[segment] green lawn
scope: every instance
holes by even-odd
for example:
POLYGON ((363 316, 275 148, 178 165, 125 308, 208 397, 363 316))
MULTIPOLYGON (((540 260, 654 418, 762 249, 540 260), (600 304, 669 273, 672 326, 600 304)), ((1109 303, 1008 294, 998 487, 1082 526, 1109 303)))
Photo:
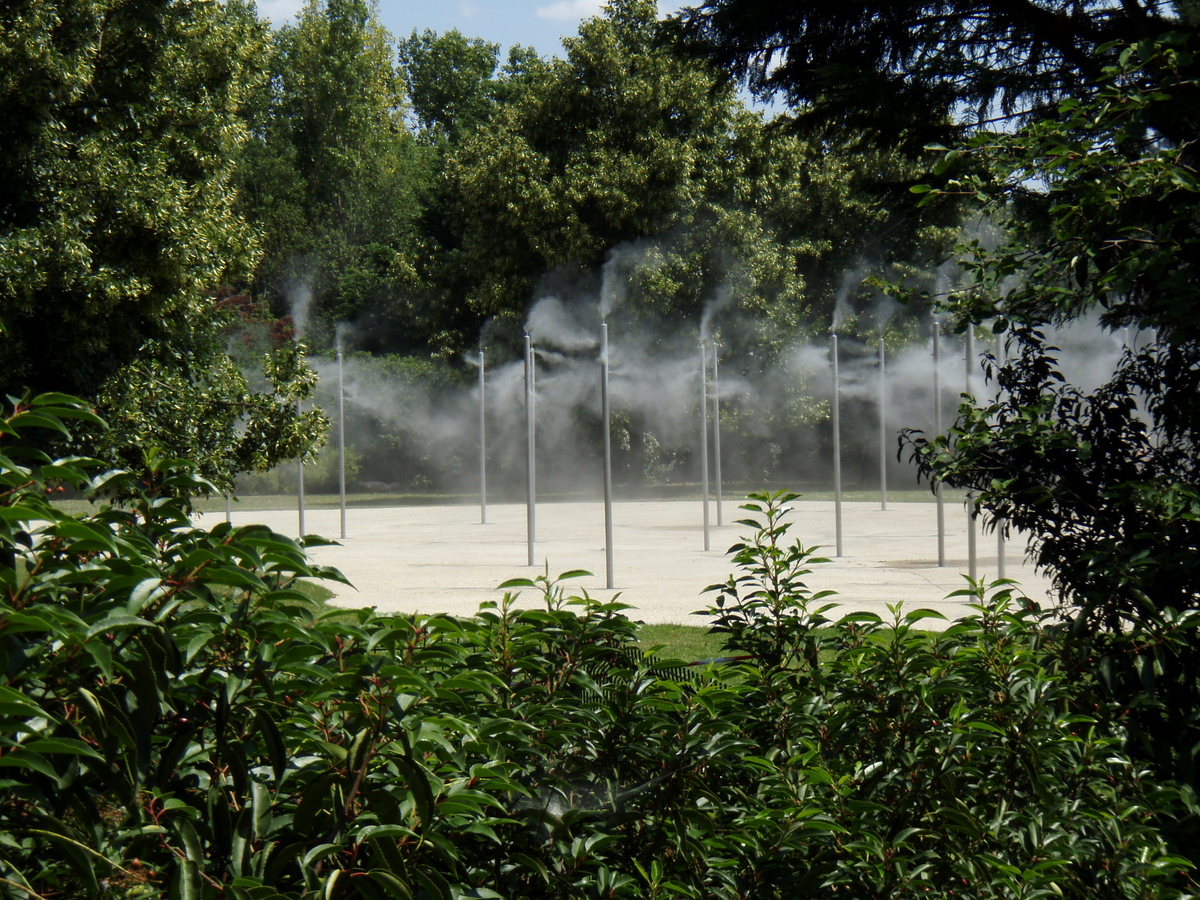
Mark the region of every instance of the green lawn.
POLYGON ((657 652, 661 658, 681 659, 687 661, 697 661, 725 655, 723 638, 718 635, 710 635, 706 625, 646 624, 638 630, 639 647, 646 651, 657 645, 662 645, 662 649, 657 652))

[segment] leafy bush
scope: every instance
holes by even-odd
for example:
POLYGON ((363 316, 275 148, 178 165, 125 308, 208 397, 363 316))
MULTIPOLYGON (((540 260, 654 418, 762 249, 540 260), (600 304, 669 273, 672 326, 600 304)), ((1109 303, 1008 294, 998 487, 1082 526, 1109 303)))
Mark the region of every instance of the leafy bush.
MULTIPOLYGON (((0 591, 4 681, 0 686, 0 897, 339 898, 647 898, 1185 896, 1187 861, 1167 853, 1160 829, 1182 806, 1179 790, 1145 777, 1120 750, 1119 722, 1078 708, 1076 687, 1043 664, 1056 637, 1002 585, 974 618, 932 637, 914 629, 928 612, 899 613, 891 626, 859 613, 831 625, 814 609, 794 568, 808 556, 784 553, 773 584, 785 586, 771 614, 789 618, 785 638, 746 644, 765 648, 750 666, 706 667, 687 678, 674 663, 632 649, 637 629, 618 604, 567 595, 548 577, 510 582, 504 599, 471 618, 379 616, 368 610, 313 612, 294 579, 339 576, 306 560, 303 546, 261 527, 195 529, 178 502, 82 459, 51 461, 8 441, 0 458, 0 591), (63 479, 98 496, 117 482, 137 500, 70 517, 49 504, 45 492, 63 479), (517 589, 536 590, 542 602, 519 607, 517 589)), ((0 427, 8 438, 86 412, 61 396, 21 405, 0 427)), ((761 494, 752 504, 774 530, 746 547, 781 545, 778 500, 761 494)), ((184 465, 159 459, 155 473, 170 498, 173 479, 193 478, 184 465)), ((740 558, 756 579, 767 564, 757 550, 740 558)), ((743 635, 770 626, 750 615, 743 635)), ((727 593, 726 612, 746 599, 727 593)))

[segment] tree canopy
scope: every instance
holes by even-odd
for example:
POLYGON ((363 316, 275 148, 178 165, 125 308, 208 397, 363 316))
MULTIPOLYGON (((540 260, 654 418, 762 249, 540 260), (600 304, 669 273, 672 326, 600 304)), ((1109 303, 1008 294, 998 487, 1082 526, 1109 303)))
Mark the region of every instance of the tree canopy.
POLYGON ((17 0, 0 10, 0 140, 0 294, 5 340, 0 345, 0 387, 10 393, 48 388, 88 392, 134 358, 145 339, 166 337, 179 322, 210 306, 216 288, 248 271, 254 260, 254 240, 234 209, 233 176, 238 147, 247 134, 241 115, 257 80, 265 32, 250 7, 241 3, 83 0, 17 0))
POLYGON ((414 33, 398 47, 399 60, 405 74, 409 101, 422 135, 432 142, 445 141, 457 144, 464 135, 489 117, 497 100, 499 83, 494 77, 499 64, 500 46, 477 38, 467 38, 456 30, 438 34, 427 29, 421 34, 414 33))
POLYGON ((945 210, 918 209, 905 188, 918 171, 912 156, 890 150, 851 154, 840 144, 769 135, 762 117, 745 109, 719 74, 663 42, 655 4, 641 0, 621 0, 581 26, 579 36, 566 40, 566 58, 503 71, 497 86, 504 100, 448 154, 443 184, 452 212, 441 216, 452 228, 434 233, 418 267, 426 290, 441 288, 441 306, 469 310, 460 327, 442 338, 469 347, 480 324, 489 317, 520 318, 538 292, 599 292, 599 271, 614 250, 626 260, 622 288, 633 314, 696 319, 717 294, 728 295, 742 310, 794 331, 799 323, 828 323, 839 279, 865 255, 887 262, 928 251, 936 242, 929 226, 945 222, 945 210))
POLYGON ((229 322, 225 286, 247 278, 258 255, 254 234, 237 211, 237 167, 268 32, 251 7, 243 2, 63 0, 45 3, 21 1, 0 10, 0 301, 0 390, 19 397, 27 389, 77 392, 89 397, 114 427, 83 449, 138 468, 153 447, 202 462, 204 474, 227 486, 250 459, 260 466, 303 451, 319 434, 319 415, 298 419, 289 412, 307 389, 302 370, 279 358, 247 360, 265 388, 256 392, 224 351, 229 322))
POLYGON ((1155 0, 1016 0, 855 0, 851 3, 829 0, 781 5, 763 0, 712 0, 684 12, 679 30, 702 54, 762 94, 782 93, 792 108, 839 127, 868 127, 882 135, 905 132, 918 141, 936 137, 928 111, 948 112, 969 106, 980 120, 1029 108, 1092 89, 1116 55, 1112 42, 1144 40, 1169 30, 1195 30, 1192 4, 1155 0))
POLYGON ((252 281, 255 292, 282 314, 298 312, 300 295, 312 296, 304 324, 320 344, 329 341, 329 322, 354 318, 365 311, 394 303, 397 285, 411 268, 411 229, 424 181, 422 157, 404 123, 405 93, 393 60, 391 38, 379 22, 373 4, 362 0, 314 0, 306 5, 295 25, 284 26, 274 38, 269 59, 270 77, 253 110, 254 139, 248 143, 240 167, 243 211, 262 234, 264 255, 252 281))

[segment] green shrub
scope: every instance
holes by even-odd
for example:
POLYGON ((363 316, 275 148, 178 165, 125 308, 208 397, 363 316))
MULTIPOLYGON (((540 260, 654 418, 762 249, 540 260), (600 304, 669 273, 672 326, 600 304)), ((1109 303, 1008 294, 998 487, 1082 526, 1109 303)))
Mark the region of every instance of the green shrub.
MULTIPOLYGON (((509 582, 510 593, 472 618, 379 616, 370 611, 313 612, 295 579, 340 577, 307 561, 303 546, 261 527, 192 528, 171 481, 194 478, 184 464, 159 459, 152 473, 156 490, 81 459, 51 461, 12 440, 34 426, 62 427, 61 418, 87 414, 66 397, 46 397, 21 406, 0 424, 6 442, 0 455, 0 649, 0 897, 338 898, 661 898, 1185 896, 1189 863, 1166 852, 1160 829, 1182 804, 1177 788, 1148 779, 1121 753, 1119 723, 1078 709, 1076 688, 1043 664, 1056 637, 1003 586, 974 616, 932 640, 912 628, 926 613, 897 614, 890 630, 876 617, 856 615, 831 624, 809 608, 807 589, 793 577, 771 613, 789 617, 785 638, 753 643, 751 632, 771 623, 747 618, 746 645, 764 648, 753 665, 703 668, 690 678, 633 649, 637 629, 619 604, 566 595, 551 578, 509 582), (131 502, 72 517, 54 508, 44 493, 62 479, 97 497, 118 483, 131 502), (540 605, 518 609, 512 590, 539 592, 540 605)), ((764 561, 751 554, 740 561, 757 578, 764 561)), ((771 498, 754 500, 777 523, 771 498)), ((726 611, 744 601, 736 591, 726 597, 726 611)))

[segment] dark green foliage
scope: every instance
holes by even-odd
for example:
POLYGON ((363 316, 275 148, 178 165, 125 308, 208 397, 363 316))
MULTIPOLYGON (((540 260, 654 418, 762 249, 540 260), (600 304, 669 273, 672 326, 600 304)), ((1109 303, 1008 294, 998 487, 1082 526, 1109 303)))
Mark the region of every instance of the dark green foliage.
MULTIPOLYGON (((99 436, 89 433, 85 452, 122 467, 140 468, 150 446, 189 459, 222 489, 231 486, 234 474, 301 454, 320 438, 321 415, 295 416, 295 403, 311 388, 311 374, 295 354, 262 352, 234 362, 225 351, 235 294, 225 286, 248 276, 257 256, 256 239, 236 209, 235 168, 248 134, 245 116, 260 78, 267 30, 250 5, 236 0, 130 0, 16 0, 0 11, 0 395, 63 390, 88 397, 111 426, 99 436)), ((187 490, 207 490, 203 483, 187 483, 187 490)))
POLYGON ((500 47, 477 38, 466 38, 455 29, 440 35, 427 29, 420 35, 415 31, 398 48, 399 62, 405 73, 408 96, 425 141, 435 144, 446 142, 455 144, 490 116, 502 91, 501 83, 494 79, 498 65, 500 47))
MULTIPOLYGON (((543 595, 526 607, 511 593, 473 618, 376 616, 369 611, 318 613, 294 587, 296 577, 338 577, 305 561, 302 546, 260 527, 193 529, 177 504, 148 491, 134 503, 72 518, 50 504, 44 491, 62 480, 96 489, 124 473, 94 474, 88 459, 51 461, 15 443, 27 431, 90 415, 67 397, 40 397, 3 420, 0 637, 5 675, 0 697, 0 897, 564 898, 1019 897, 1181 897, 1190 863, 1167 852, 1160 833, 1187 799, 1172 784, 1147 778, 1121 751, 1121 724, 1106 707, 1081 707, 1086 691, 1042 664, 1059 640, 1004 585, 968 620, 932 637, 913 628, 932 612, 899 613, 890 626, 861 613, 831 624, 807 606, 804 551, 773 553, 781 538, 779 498, 759 497, 753 506, 768 526, 741 554, 748 576, 780 588, 774 612, 794 619, 780 664, 706 668, 685 679, 663 677, 673 664, 630 651, 637 631, 618 604, 568 596, 548 577, 508 583, 543 595)), ((191 475, 164 463, 163 486, 191 475)))
MULTIPOLYGON (((254 133, 239 161, 240 208, 262 235, 263 256, 254 273, 254 290, 281 314, 296 313, 312 299, 299 324, 317 347, 331 343, 333 323, 391 310, 397 302, 398 285, 406 280, 412 264, 411 224, 418 214, 418 196, 424 184, 424 162, 404 123, 404 95, 401 79, 392 59, 391 38, 379 22, 374 3, 367 0, 330 0, 307 4, 295 25, 286 26, 274 37, 269 58, 270 80, 259 95, 250 121, 254 133)), ((386 339, 397 344, 404 338, 391 332, 386 339)))
POLYGON ((1152 762, 1160 774, 1197 785, 1200 638, 1197 633, 1200 586, 1197 478, 1200 419, 1196 372, 1200 358, 1195 261, 1200 239, 1196 176, 1191 143, 1166 141, 1154 130, 1173 120, 1173 133, 1195 133, 1192 41, 1177 34, 1111 49, 1114 61, 1097 80, 1095 96, 1064 101, 1056 113, 1014 133, 981 135, 962 150, 948 152, 941 169, 954 190, 970 192, 1002 214, 1018 213, 999 247, 965 247, 969 278, 951 304, 962 325, 995 317, 996 330, 1010 329, 1007 365, 994 372, 1005 392, 994 404, 961 406, 959 420, 945 436, 910 435, 918 464, 930 478, 973 491, 987 516, 1030 532, 1033 553, 1056 581, 1074 637, 1062 650, 1065 664, 1095 680, 1098 697, 1128 709, 1129 750, 1152 762), (1133 339, 1109 380, 1087 392, 1065 381, 1044 327, 1091 312, 1109 329, 1129 328, 1133 339), (964 158, 990 177, 967 174, 957 167, 964 158))
POLYGON ((94 393, 101 383, 133 359, 146 339, 168 339, 179 323, 207 308, 221 284, 244 275, 253 263, 254 241, 233 209, 232 169, 246 132, 242 118, 259 72, 264 27, 245 3, 85 0, 15 0, 0 9, 0 289, 0 391, 18 394, 22 388, 94 393))
POLYGON ((705 592, 717 592, 715 603, 706 613, 713 616, 712 632, 727 635, 726 646, 731 650, 749 652, 760 664, 772 667, 802 663, 816 665, 816 645, 808 639, 812 618, 831 608, 832 604, 809 610, 809 606, 833 595, 832 591, 811 592, 804 581, 812 572, 810 565, 829 561, 816 555, 815 549, 786 542, 791 523, 784 521, 787 513, 786 504, 799 495, 781 491, 773 493, 752 493, 742 508, 757 516, 735 521, 755 530, 750 540, 733 545, 729 551, 740 572, 723 584, 710 586, 705 592))
POLYGON ((998 112, 1024 111, 1064 97, 1089 94, 1106 64, 1115 60, 1111 42, 1144 40, 1165 32, 1195 28, 1192 4, 1137 0, 1114 4, 1098 0, 897 0, 846 2, 826 0, 781 6, 764 0, 710 0, 684 12, 678 29, 702 54, 764 94, 783 93, 789 105, 806 118, 839 129, 868 129, 874 138, 927 141, 949 133, 948 121, 936 115, 965 104, 984 120, 998 112))
POLYGON ((599 297, 601 269, 607 261, 613 313, 637 323, 693 323, 717 299, 756 324, 746 330, 757 349, 794 340, 797 333, 829 322, 844 275, 867 259, 885 269, 940 253, 949 204, 919 210, 907 187, 923 170, 917 158, 883 145, 846 152, 848 140, 808 141, 772 131, 762 117, 745 109, 720 74, 661 39, 656 6, 646 0, 619 0, 582 24, 579 35, 565 40, 566 57, 503 72, 494 84, 477 83, 501 97, 489 117, 467 133, 445 158, 445 202, 432 206, 424 224, 430 248, 418 262, 420 286, 448 326, 453 313, 471 312, 463 332, 445 331, 446 347, 470 346, 487 318, 519 322, 538 296, 599 297))

